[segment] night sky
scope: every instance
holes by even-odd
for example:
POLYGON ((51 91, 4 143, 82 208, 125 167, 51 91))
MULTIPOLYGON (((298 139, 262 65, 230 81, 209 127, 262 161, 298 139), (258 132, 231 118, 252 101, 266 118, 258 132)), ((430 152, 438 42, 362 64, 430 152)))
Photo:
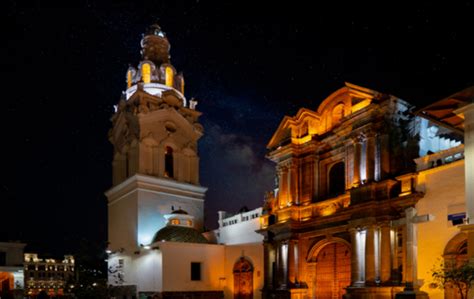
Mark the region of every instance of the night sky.
POLYGON ((420 107, 474 84, 474 49, 471 44, 474 37, 474 5, 468 1, 451 1, 436 5, 416 1, 404 7, 397 1, 383 1, 377 6, 335 3, 338 1, 311 2, 307 7, 294 1, 278 4, 274 1, 258 7, 253 2, 237 1, 233 4, 203 1, 134 1, 134 5, 125 1, 63 2, 62 6, 54 6, 43 1, 22 4, 9 1, 2 9, 3 20, 1 53, 2 91, 1 124, 2 128, 0 206, 0 240, 18 239, 29 243, 31 250, 60 253, 73 252, 80 240, 106 241, 107 221, 105 192, 111 185, 112 147, 107 139, 113 108, 125 87, 125 73, 129 64, 138 65, 141 35, 149 24, 158 22, 171 42, 171 64, 184 73, 187 98, 198 98, 205 134, 199 143, 201 185, 209 187, 205 207, 207 228, 216 228, 217 210, 238 211, 243 205, 251 209, 262 205, 264 192, 273 188, 274 166, 265 159, 266 145, 284 115, 294 115, 300 107, 315 109, 324 98, 348 82, 395 95, 420 107))

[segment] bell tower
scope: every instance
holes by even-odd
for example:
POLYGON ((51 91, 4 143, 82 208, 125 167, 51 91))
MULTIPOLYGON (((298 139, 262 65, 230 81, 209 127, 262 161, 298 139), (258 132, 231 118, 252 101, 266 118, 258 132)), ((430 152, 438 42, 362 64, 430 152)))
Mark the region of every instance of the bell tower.
POLYGON ((202 231, 204 195, 207 189, 199 185, 199 160, 197 142, 203 134, 203 128, 198 119, 201 113, 196 110, 197 101, 192 100, 188 102, 184 94, 184 79, 182 73, 178 73, 170 61, 170 45, 165 34, 158 25, 152 25, 145 32, 141 41, 141 49, 142 59, 137 67, 130 66, 126 73, 126 88, 115 108, 115 112, 111 119, 112 127, 109 133, 109 139, 113 146, 113 187, 107 191, 109 220, 109 249, 116 250, 134 251, 141 246, 151 243, 154 234, 166 224, 165 215, 170 214, 173 208, 181 208, 195 218, 194 227, 202 231))

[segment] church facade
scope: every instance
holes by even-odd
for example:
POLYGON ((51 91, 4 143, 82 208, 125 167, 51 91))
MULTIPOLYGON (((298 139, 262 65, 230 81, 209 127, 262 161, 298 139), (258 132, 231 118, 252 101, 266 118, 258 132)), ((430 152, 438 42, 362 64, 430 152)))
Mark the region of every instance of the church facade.
MULTIPOLYGON (((276 164, 277 187, 266 195, 261 232, 264 236, 265 256, 265 285, 262 291, 264 298, 392 298, 409 293, 417 298, 445 298, 443 292, 432 283, 430 271, 439 258, 448 263, 467 259, 467 235, 456 226, 466 222, 463 134, 443 126, 437 121, 415 115, 413 106, 399 98, 355 85, 347 84, 326 98, 315 111, 303 108, 293 117, 285 117, 268 144, 268 158, 276 164)), ((458 298, 454 289, 446 289, 447 298, 458 298)))

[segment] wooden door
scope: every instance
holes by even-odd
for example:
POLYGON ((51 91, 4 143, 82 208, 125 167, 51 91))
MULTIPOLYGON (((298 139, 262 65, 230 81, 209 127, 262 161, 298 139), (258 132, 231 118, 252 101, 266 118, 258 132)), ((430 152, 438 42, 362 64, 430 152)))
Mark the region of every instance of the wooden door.
POLYGON ((333 243, 325 246, 319 253, 316 260, 316 279, 315 286, 316 290, 315 294, 317 299, 340 299, 346 293, 344 288, 350 285, 351 277, 351 268, 350 249, 345 245, 341 243, 333 243))
POLYGON ((234 299, 253 299, 253 267, 251 263, 246 258, 241 257, 235 264, 233 269, 234 283, 234 299))

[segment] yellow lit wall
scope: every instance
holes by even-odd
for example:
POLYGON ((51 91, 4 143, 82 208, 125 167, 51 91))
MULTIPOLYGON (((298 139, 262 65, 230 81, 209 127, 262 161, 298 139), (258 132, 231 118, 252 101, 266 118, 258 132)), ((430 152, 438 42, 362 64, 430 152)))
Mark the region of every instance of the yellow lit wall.
POLYGON ((451 224, 447 219, 449 206, 459 205, 464 203, 464 161, 460 160, 455 162, 431 169, 426 170, 419 173, 416 190, 426 192, 425 196, 417 203, 416 207, 418 215, 431 214, 436 218, 430 222, 417 224, 418 236, 418 278, 423 284, 421 290, 429 294, 430 299, 444 299, 444 293, 442 290, 430 288, 429 285, 432 281, 431 276, 431 270, 442 256, 447 243, 460 232, 459 228, 451 224))

